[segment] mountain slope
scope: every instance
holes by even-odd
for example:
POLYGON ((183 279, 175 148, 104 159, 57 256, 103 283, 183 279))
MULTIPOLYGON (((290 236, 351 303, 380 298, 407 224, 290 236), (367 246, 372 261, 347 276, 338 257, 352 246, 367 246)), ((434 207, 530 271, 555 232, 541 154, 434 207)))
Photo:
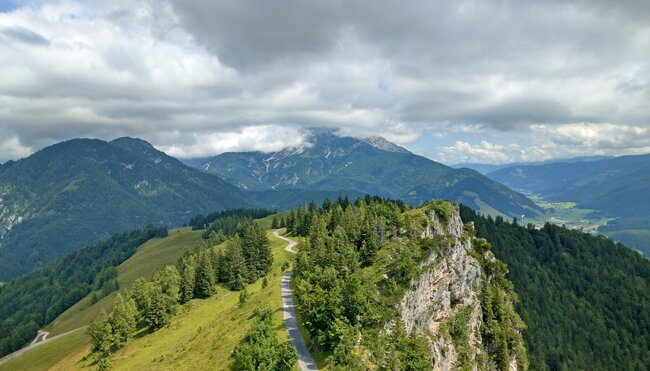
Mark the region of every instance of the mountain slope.
POLYGON ((485 218, 477 215, 469 209, 461 207, 461 216, 465 223, 473 222, 478 236, 491 241, 495 256, 508 265, 508 278, 512 281, 520 299, 517 309, 528 328, 523 334, 527 344, 531 370, 648 370, 650 366, 650 261, 627 248, 601 236, 596 236, 547 223, 540 229, 522 226, 499 219, 485 218))
POLYGON ((25 159, 4 164, 0 169, 0 274, 0 280, 15 277, 68 252, 117 232, 147 225, 180 225, 196 214, 228 208, 249 206, 253 204, 241 191, 218 178, 189 167, 157 150, 144 141, 130 138, 121 138, 110 142, 86 139, 77 139, 57 144, 43 149, 25 159))
POLYGON ((514 189, 541 195, 547 200, 576 202, 581 208, 598 210, 609 217, 619 218, 598 230, 609 235, 625 236, 622 241, 649 254, 650 246, 650 154, 634 156, 623 156, 617 158, 585 162, 559 163, 531 166, 514 166, 489 173, 489 177, 514 189))
POLYGON ((309 144, 302 147, 266 154, 259 152, 225 153, 211 159, 200 166, 203 170, 213 173, 243 189, 256 191, 298 189, 337 191, 346 190, 402 199, 415 204, 434 198, 447 198, 462 202, 491 215, 497 211, 510 216, 535 215, 540 211, 532 201, 500 184, 489 179, 475 171, 467 169, 458 170, 413 154, 401 147, 380 139, 366 140, 337 136, 327 131, 314 131, 311 135, 309 144))

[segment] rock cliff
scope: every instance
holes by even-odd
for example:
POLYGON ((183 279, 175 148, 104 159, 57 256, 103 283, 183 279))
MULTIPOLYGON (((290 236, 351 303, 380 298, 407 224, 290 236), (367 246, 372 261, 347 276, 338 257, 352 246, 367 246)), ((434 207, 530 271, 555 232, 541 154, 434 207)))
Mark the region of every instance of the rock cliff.
MULTIPOLYGON (((426 218, 420 218, 420 238, 437 240, 437 246, 425 260, 420 263, 420 277, 411 282, 411 286, 400 302, 401 315, 408 333, 416 331, 427 339, 432 354, 434 370, 457 370, 502 369, 517 370, 525 367, 525 354, 518 361, 515 349, 508 349, 508 360, 500 360, 490 355, 493 350, 491 344, 485 344, 482 334, 486 327, 483 317, 485 288, 493 278, 484 273, 482 265, 497 262, 490 251, 477 252, 474 245, 477 241, 482 246, 488 245, 483 241, 474 239, 472 226, 465 228, 460 218, 458 206, 448 203, 439 204, 435 207, 425 208, 426 218)), ((510 332, 519 342, 519 350, 523 349, 519 328, 512 328, 510 332)), ((515 314, 517 320, 499 324, 499 330, 506 326, 516 326, 520 321, 515 314)), ((512 303, 507 301, 504 305, 512 309, 512 303)))

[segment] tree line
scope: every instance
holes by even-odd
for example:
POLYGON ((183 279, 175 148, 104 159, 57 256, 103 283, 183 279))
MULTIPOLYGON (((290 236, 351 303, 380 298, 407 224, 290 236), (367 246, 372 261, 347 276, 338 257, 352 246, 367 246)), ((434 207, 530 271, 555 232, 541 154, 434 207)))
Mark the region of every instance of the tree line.
POLYGON ((188 225, 194 230, 206 229, 208 225, 219 219, 230 217, 234 217, 254 219, 259 219, 276 213, 278 211, 261 208, 240 208, 236 209, 231 209, 210 213, 206 215, 200 214, 192 217, 188 225))

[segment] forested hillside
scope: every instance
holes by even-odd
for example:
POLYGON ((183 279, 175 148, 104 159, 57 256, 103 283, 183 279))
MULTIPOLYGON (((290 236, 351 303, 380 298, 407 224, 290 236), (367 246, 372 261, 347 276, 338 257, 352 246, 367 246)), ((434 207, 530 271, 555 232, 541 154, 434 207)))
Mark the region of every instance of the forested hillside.
POLYGON ((520 299, 518 310, 528 327, 524 334, 529 353, 531 370, 574 370, 578 369, 599 370, 646 370, 650 364, 650 262, 637 253, 602 236, 594 236, 547 223, 541 230, 508 222, 500 218, 484 218, 465 207, 461 211, 464 222, 473 221, 478 235, 492 242, 494 254, 508 265, 508 277, 513 282, 520 299))
POLYGON ((390 370, 430 370, 434 365, 441 369, 470 369, 474 367, 523 370, 527 368, 526 353, 520 331, 523 325, 512 305, 516 297, 511 285, 505 278, 501 263, 491 258, 488 244, 473 239, 471 228, 464 230, 453 203, 434 201, 412 210, 403 202, 388 201, 368 196, 353 203, 325 202, 320 209, 313 203, 306 209, 301 208, 287 218, 287 228, 292 233, 306 237, 306 242, 299 252, 295 268, 295 293, 303 325, 309 332, 315 352, 336 369, 360 370, 367 367, 390 370))
POLYGON ((148 225, 177 226, 187 222, 195 214, 230 208, 250 206, 254 204, 237 189, 216 177, 186 166, 138 139, 121 138, 110 142, 86 139, 71 140, 45 148, 26 158, 3 165, 0 169, 0 280, 16 277, 80 247, 94 243, 115 233, 148 225))
POLYGON ((0 288, 0 356, 7 354, 27 344, 35 337, 38 330, 92 291, 98 294, 97 299, 118 289, 116 267, 132 255, 140 245, 152 238, 167 236, 167 230, 162 228, 148 228, 146 229, 116 235, 94 246, 85 248, 58 259, 44 267, 20 278, 9 282, 0 288))

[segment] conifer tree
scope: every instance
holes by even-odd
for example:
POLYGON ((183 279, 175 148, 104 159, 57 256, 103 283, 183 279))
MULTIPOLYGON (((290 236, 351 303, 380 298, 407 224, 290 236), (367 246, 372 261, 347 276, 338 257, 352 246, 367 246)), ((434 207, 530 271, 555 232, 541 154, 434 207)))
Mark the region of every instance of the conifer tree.
POLYGON ((287 227, 285 218, 283 216, 280 221, 280 228, 285 228, 287 227))
POLYGON ((229 241, 226 256, 226 262, 224 267, 226 272, 225 276, 227 285, 233 290, 240 290, 244 288, 248 277, 248 271, 246 261, 242 251, 242 244, 241 240, 237 235, 229 241))
POLYGON ((196 274, 195 293, 195 297, 200 298, 207 298, 213 295, 215 286, 215 275, 212 263, 212 259, 207 251, 204 251, 199 254, 196 274))
POLYGON ((194 292, 196 280, 196 270, 197 268, 196 255, 193 254, 181 260, 180 267, 181 284, 180 285, 180 302, 185 303, 194 298, 194 292))
POLYGON ((277 229, 279 228, 279 224, 277 216, 275 216, 272 218, 272 222, 271 227, 273 229, 277 229))
POLYGON ((287 231, 292 234, 296 234, 296 213, 293 207, 292 206, 289 216, 287 220, 287 231))

